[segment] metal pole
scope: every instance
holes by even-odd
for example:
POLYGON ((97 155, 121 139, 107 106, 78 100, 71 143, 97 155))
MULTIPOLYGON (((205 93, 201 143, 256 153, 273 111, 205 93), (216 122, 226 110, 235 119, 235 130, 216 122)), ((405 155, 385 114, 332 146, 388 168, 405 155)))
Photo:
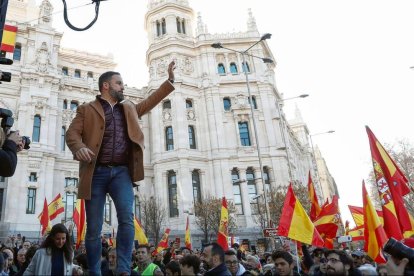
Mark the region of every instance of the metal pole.
POLYGON ((291 166, 290 161, 289 148, 286 139, 285 134, 285 130, 283 121, 283 117, 281 111, 279 102, 277 99, 276 104, 277 108, 280 118, 279 124, 283 142, 285 147, 286 156, 288 165, 289 180, 293 185, 293 178, 291 166))
POLYGON ((252 101, 250 86, 249 82, 248 73, 245 67, 246 65, 245 53, 243 51, 242 55, 243 61, 242 70, 243 70, 245 74, 248 93, 249 98, 250 102, 250 107, 252 119, 254 130, 256 144, 257 148, 259 163, 261 175, 261 180, 263 188, 264 199, 266 212, 266 223, 269 224, 269 220, 270 216, 267 200, 267 194, 264 179, 264 175, 262 162, 260 148, 258 135, 255 118, 254 116, 253 99, 252 101))

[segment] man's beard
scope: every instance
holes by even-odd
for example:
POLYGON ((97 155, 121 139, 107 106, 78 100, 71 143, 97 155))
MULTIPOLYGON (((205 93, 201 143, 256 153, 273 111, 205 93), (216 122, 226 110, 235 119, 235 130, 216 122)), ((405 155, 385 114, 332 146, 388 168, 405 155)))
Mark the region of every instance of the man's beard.
POLYGON ((110 94, 115 100, 116 98, 117 102, 120 102, 124 100, 124 96, 123 93, 112 89, 110 90, 110 94))

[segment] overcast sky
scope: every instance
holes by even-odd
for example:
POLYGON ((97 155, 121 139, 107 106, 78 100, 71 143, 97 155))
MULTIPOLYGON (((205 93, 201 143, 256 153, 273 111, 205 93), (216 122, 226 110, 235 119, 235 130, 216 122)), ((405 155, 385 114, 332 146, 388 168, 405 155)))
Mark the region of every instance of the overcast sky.
MULTIPOLYGON (((409 68, 414 65, 414 1, 402 0, 398 1, 368 0, 363 1, 301 0, 280 1, 276 0, 188 0, 195 13, 200 12, 210 33, 221 33, 245 31, 247 27, 248 8, 252 9, 260 33, 272 33, 272 38, 268 42, 277 62, 276 77, 278 90, 287 98, 306 93, 311 95, 307 98, 286 102, 286 112, 292 115, 295 104, 299 107, 311 133, 318 133, 333 129, 335 133, 313 137, 313 142, 318 145, 339 188, 341 209, 344 219, 350 219, 347 204, 362 206, 361 182, 372 169, 369 145, 364 125, 368 125, 382 143, 393 143, 399 138, 408 138, 411 142, 414 135, 413 114, 414 71, 409 68)), ((97 23, 86 32, 74 32, 64 25, 62 12, 56 14, 54 24, 57 30, 64 32, 62 47, 80 49, 103 54, 112 53, 125 82, 130 86, 141 87, 146 85, 148 80, 148 70, 144 60, 147 47, 147 35, 144 29, 144 17, 147 7, 147 0, 109 0, 101 3, 101 11, 97 23)), ((93 6, 89 6, 69 11, 69 17, 74 25, 82 27, 91 21, 94 16, 93 6)), ((69 7, 87 4, 90 0, 67 0, 69 7)), ((55 12, 62 10, 62 0, 51 0, 55 12)))

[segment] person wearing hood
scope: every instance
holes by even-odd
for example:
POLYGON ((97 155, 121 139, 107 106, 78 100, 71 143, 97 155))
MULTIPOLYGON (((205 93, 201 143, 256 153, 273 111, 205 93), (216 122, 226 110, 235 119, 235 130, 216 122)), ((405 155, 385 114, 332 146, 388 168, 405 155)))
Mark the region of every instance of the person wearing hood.
POLYGON ((232 276, 242 276, 250 275, 249 271, 247 271, 243 265, 239 263, 236 251, 232 249, 225 252, 225 263, 232 276))

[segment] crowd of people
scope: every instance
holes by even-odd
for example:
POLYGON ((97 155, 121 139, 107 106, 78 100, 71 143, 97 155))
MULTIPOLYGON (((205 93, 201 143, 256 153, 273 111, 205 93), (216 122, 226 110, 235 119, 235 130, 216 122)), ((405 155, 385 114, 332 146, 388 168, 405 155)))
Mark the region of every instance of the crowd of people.
MULTIPOLYGON (((213 243, 206 245, 201 249, 194 250, 171 243, 171 247, 163 250, 155 254, 155 247, 151 245, 135 245, 131 253, 130 270, 129 275, 165 275, 169 276, 190 275, 203 275, 207 276, 218 275, 230 276, 253 275, 412 275, 411 266, 407 258, 399 259, 394 256, 388 256, 388 263, 378 265, 361 250, 335 249, 315 248, 304 245, 300 248, 298 256, 291 252, 291 248, 287 245, 271 252, 242 251, 237 243, 233 244, 231 248, 225 251, 219 244, 213 243)), ((2 243, 0 258, 0 275, 90 275, 88 269, 88 260, 84 243, 76 249, 66 227, 62 224, 56 224, 40 244, 34 244, 24 239, 13 240, 6 245, 2 243)), ((116 247, 110 246, 107 239, 102 236, 102 249, 100 261, 100 273, 104 276, 117 275, 117 254, 116 247)), ((408 246, 414 245, 414 239, 407 239, 404 243, 408 246)))

